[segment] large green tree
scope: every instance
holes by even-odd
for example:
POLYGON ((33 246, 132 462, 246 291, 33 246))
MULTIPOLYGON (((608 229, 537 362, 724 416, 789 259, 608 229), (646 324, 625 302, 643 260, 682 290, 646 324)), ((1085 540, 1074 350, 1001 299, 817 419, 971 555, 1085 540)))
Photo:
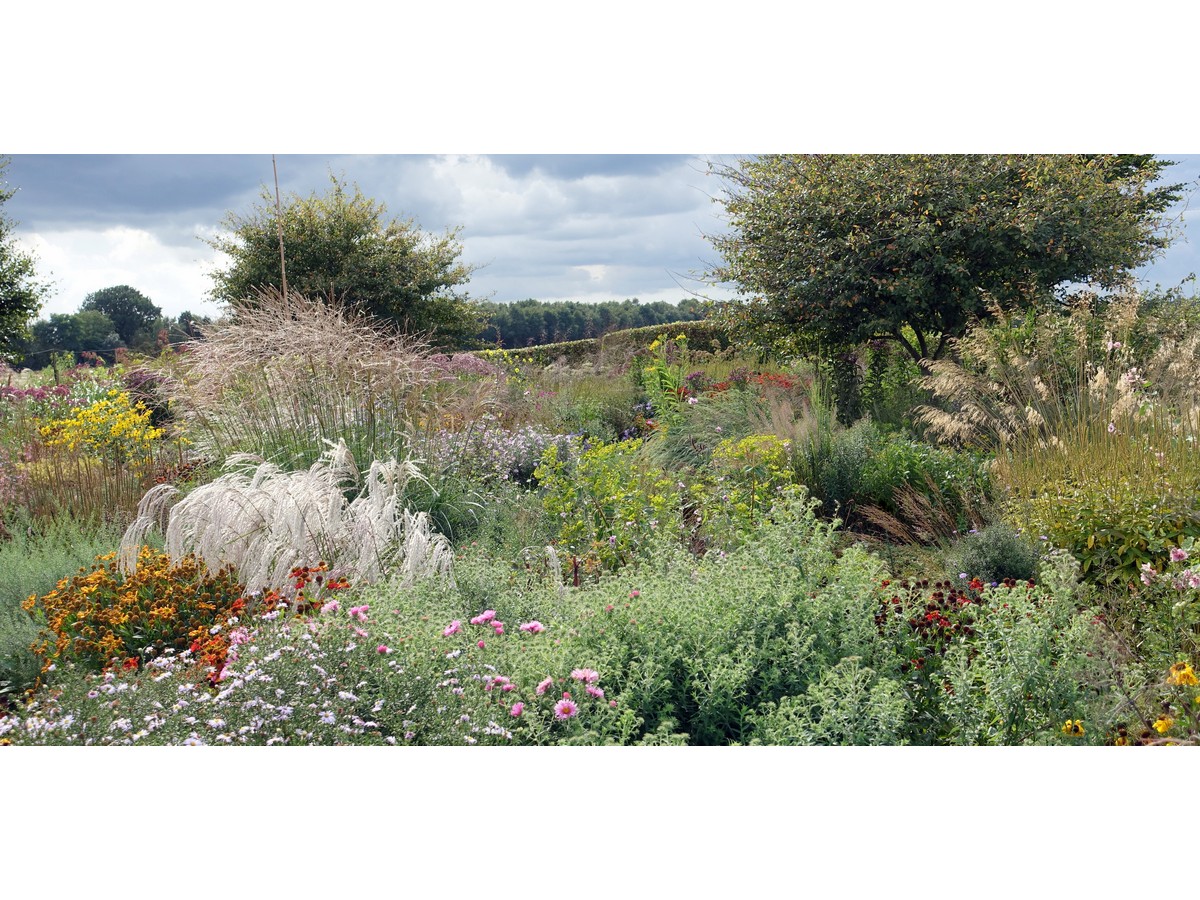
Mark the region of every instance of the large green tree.
POLYGON ((48 287, 37 280, 36 265, 34 258, 20 249, 12 236, 16 223, 4 214, 2 207, 15 193, 15 188, 9 189, 4 178, 4 171, 12 160, 0 156, 0 356, 17 352, 29 335, 28 325, 40 308, 48 287))
POLYGON ((898 341, 916 361, 940 357, 948 339, 961 335, 973 319, 987 316, 989 303, 1026 305, 1062 296, 1064 287, 1077 282, 1111 286, 1131 269, 1150 260, 1169 243, 1164 216, 1180 185, 1158 186, 1155 181, 1169 162, 1145 155, 776 155, 747 158, 715 169, 727 182, 723 201, 732 230, 711 240, 724 259, 710 274, 715 280, 736 283, 745 300, 727 306, 727 317, 768 341, 800 337, 835 350, 876 338, 898 341))
POLYGON ((103 313, 110 320, 122 342, 128 347, 133 347, 139 332, 151 332, 163 313, 148 297, 129 285, 117 285, 88 294, 80 306, 80 311, 94 310, 103 313))
POLYGON ((438 237, 420 231, 411 220, 388 219, 385 206, 363 195, 356 185, 349 189, 339 178, 332 177, 332 189, 324 195, 291 195, 282 205, 282 216, 277 215, 274 196, 264 188, 261 202, 247 215, 230 213, 223 223, 226 233, 207 242, 230 257, 230 266, 213 273, 212 298, 235 307, 252 302, 258 288, 280 288, 284 271, 289 291, 333 299, 391 323, 407 332, 426 334, 438 345, 456 346, 476 332, 480 315, 473 302, 454 290, 468 281, 472 268, 458 261, 462 251, 455 228, 438 237), (278 225, 282 222, 285 266, 281 267, 278 225))

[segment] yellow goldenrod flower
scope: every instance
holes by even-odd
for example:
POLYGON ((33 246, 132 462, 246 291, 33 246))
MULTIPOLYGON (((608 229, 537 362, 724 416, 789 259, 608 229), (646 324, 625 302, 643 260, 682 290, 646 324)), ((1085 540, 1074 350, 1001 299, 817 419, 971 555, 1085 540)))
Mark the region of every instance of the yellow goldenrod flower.
POLYGON ((1200 683, 1190 664, 1188 663, 1179 662, 1171 666, 1167 679, 1168 684, 1180 686, 1196 685, 1200 683))

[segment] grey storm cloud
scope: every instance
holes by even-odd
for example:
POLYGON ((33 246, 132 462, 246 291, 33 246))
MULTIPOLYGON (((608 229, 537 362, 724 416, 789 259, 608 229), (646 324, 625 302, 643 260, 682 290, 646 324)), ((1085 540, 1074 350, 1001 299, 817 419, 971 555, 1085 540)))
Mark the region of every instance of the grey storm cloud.
MULTIPOLYGON (((283 155, 277 157, 280 188, 284 195, 326 193, 332 176, 359 186, 366 195, 386 205, 389 216, 409 219, 431 234, 458 227, 465 262, 477 267, 468 289, 473 296, 497 299, 680 299, 691 294, 731 296, 729 288, 706 286, 699 276, 715 264, 717 255, 707 236, 724 232, 719 179, 708 174, 709 157, 702 155, 283 155)), ((53 274, 61 293, 43 312, 73 311, 82 295, 114 283, 134 283, 170 313, 205 307, 209 271, 219 260, 202 239, 215 233, 229 214, 249 214, 274 187, 271 155, 14 155, 5 177, 19 192, 5 207, 53 274)), ((1150 284, 1175 285, 1200 268, 1197 251, 1184 229, 1169 252, 1140 274, 1150 284)), ((1200 157, 1173 157, 1182 161, 1166 173, 1169 180, 1195 186, 1200 175, 1200 157)), ((1196 211, 1184 203, 1182 221, 1198 227, 1196 211)), ((719 156, 713 162, 730 163, 733 157, 719 156)))

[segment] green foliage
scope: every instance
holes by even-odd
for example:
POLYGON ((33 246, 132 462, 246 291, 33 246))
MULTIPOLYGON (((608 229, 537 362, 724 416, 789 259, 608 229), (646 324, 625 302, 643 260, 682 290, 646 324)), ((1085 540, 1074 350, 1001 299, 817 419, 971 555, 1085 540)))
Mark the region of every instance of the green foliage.
POLYGON ((982 297, 989 295, 1005 303, 1035 303, 1064 283, 1092 280, 1107 286, 1166 246, 1162 215, 1179 188, 1150 186, 1169 163, 1147 156, 1017 155, 763 155, 717 170, 731 184, 724 201, 733 230, 712 240, 725 262, 712 274, 717 280, 735 282, 752 300, 729 307, 726 320, 754 332, 767 342, 795 346, 797 336, 844 349, 874 338, 896 341, 916 360, 941 357, 947 339, 961 334, 975 317, 989 315, 982 297))
POLYGON ((1127 584, 1137 580, 1141 566, 1148 564, 1161 571, 1171 548, 1190 538, 1200 538, 1200 511, 1196 500, 1200 486, 1200 473, 1171 483, 1123 477, 1104 472, 1087 481, 1049 479, 1034 498, 1010 501, 1008 516, 1028 534, 1045 536, 1051 545, 1068 550, 1080 561, 1085 577, 1106 584, 1127 584))
POLYGON ((1006 579, 1025 581, 1033 578, 1037 573, 1039 558, 1037 549, 1033 542, 1005 523, 995 523, 978 531, 965 535, 956 542, 947 556, 947 569, 977 578, 986 583, 1002 581, 1006 579))
MULTIPOLYGON (((462 251, 455 229, 436 237, 420 231, 411 220, 386 219, 386 206, 364 196, 356 185, 351 192, 341 180, 331 176, 332 189, 325 195, 290 196, 282 206, 282 225, 288 291, 326 298, 398 326, 407 333, 427 334, 439 346, 457 347, 478 330, 478 312, 467 298, 453 290, 468 281, 472 268, 458 261, 462 251)), ((208 241, 212 247, 231 257, 230 267, 213 272, 212 298, 238 308, 256 303, 257 292, 266 287, 281 289, 280 243, 274 197, 264 188, 259 205, 246 215, 229 214, 223 224, 228 233, 208 241)))
POLYGON ((642 304, 636 299, 591 303, 573 302, 546 302, 530 299, 508 303, 480 303, 479 308, 485 320, 476 337, 480 341, 500 347, 517 348, 538 345, 567 343, 589 339, 596 339, 613 332, 637 328, 649 328, 678 322, 702 319, 707 314, 703 302, 688 298, 676 304, 660 301, 642 304))
POLYGON ((37 281, 36 262, 34 258, 20 249, 12 235, 16 223, 3 213, 3 204, 13 197, 16 189, 8 189, 3 174, 11 161, 8 157, 0 156, 0 355, 8 356, 18 353, 28 335, 28 324, 36 314, 48 290, 48 285, 37 281))
POLYGON ((1079 612, 1074 586, 1057 580, 1040 587, 1007 581, 992 589, 973 579, 969 585, 953 587, 948 583, 904 582, 895 586, 884 580, 879 591, 878 627, 895 649, 912 711, 908 726, 920 743, 979 744, 1057 743, 1064 738, 1059 728, 1066 719, 1077 720, 1095 705, 1104 679, 1096 626, 1090 611, 1079 612))
POLYGON ((768 702, 750 718, 754 728, 752 743, 772 745, 895 746, 904 744, 903 729, 907 716, 907 702, 899 685, 894 681, 877 677, 873 670, 861 666, 856 658, 848 657, 829 669, 801 696, 784 697, 778 704, 768 702))
POLYGON ((143 341, 161 316, 162 311, 148 297, 129 285, 117 285, 88 294, 80 306, 80 312, 92 310, 106 315, 120 339, 128 347, 132 347, 141 335, 143 341))
POLYGON ((684 500, 679 485, 664 471, 646 463, 639 453, 639 441, 627 441, 586 447, 579 441, 571 454, 561 454, 557 446, 549 447, 534 474, 543 489, 546 514, 559 524, 558 541, 569 554, 587 557, 605 568, 615 569, 652 550, 657 533, 677 534, 684 528, 680 518, 684 500))

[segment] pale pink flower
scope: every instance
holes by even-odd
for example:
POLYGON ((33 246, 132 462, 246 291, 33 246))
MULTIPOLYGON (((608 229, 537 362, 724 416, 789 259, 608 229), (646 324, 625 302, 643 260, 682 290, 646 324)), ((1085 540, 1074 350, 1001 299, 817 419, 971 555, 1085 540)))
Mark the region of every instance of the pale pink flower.
POLYGON ((1173 562, 1179 562, 1188 559, 1189 555, 1187 551, 1182 548, 1171 548, 1170 555, 1170 560, 1173 562))
POLYGON ((461 631, 461 622, 458 620, 453 620, 448 627, 444 628, 443 635, 445 638, 461 631))
POLYGON ((354 625, 353 631, 361 638, 365 638, 369 636, 368 632, 354 625))
POLYGON ((1187 575, 1187 585, 1193 589, 1200 589, 1200 573, 1196 572, 1189 572, 1187 575))
POLYGON ((524 709, 524 705, 521 701, 513 704, 510 711, 510 715, 514 717, 520 717, 524 709))
POLYGON ((526 623, 519 626, 519 630, 531 633, 539 633, 545 630, 545 626, 541 623, 537 621, 533 621, 526 623))
POLYGON ((387 654, 391 652, 389 648, 385 645, 382 644, 377 647, 377 652, 381 654, 387 654))
POLYGON ((615 709, 618 705, 616 700, 614 699, 615 700, 610 700, 609 703, 610 707, 615 709))
POLYGON ((571 677, 576 680, 584 681, 588 684, 592 684, 599 680, 599 674, 593 670, 584 668, 574 669, 571 673, 571 677))
POLYGON ((574 717, 578 714, 578 707, 576 703, 569 699, 562 699, 556 703, 554 707, 555 717, 558 719, 566 719, 574 717))
POLYGON ((597 698, 603 698, 605 694, 603 690, 590 684, 586 685, 586 692, 590 695, 597 698))
POLYGON ((553 678, 549 677, 538 684, 535 690, 537 695, 544 695, 547 690, 553 685, 553 678))
POLYGON ((1157 574, 1156 570, 1148 563, 1144 563, 1141 567, 1141 573, 1140 578, 1144 585, 1149 585, 1153 582, 1154 578, 1157 574))
POLYGON ((322 606, 320 611, 323 613, 337 612, 340 608, 339 600, 334 599, 329 601, 322 606))
POLYGON ((496 617, 496 612, 490 609, 473 618, 470 621, 471 624, 479 625, 486 624, 496 617))
POLYGON ((348 612, 351 617, 363 622, 367 622, 367 613, 369 609, 369 604, 363 604, 365 605, 350 608, 348 612))

